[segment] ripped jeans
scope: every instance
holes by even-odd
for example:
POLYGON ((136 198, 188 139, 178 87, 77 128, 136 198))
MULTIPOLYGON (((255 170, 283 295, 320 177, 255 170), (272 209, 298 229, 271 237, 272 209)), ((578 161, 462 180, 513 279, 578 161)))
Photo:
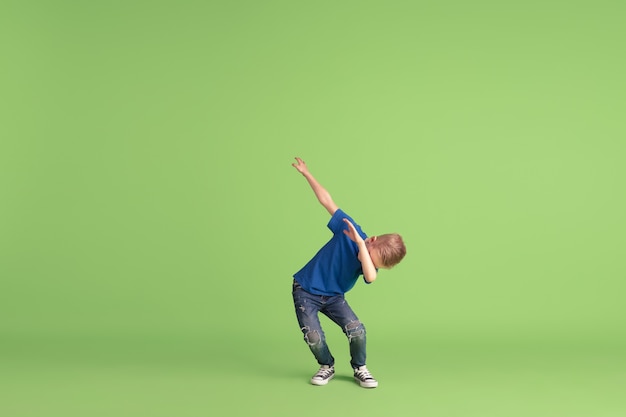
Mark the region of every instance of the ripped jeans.
POLYGON ((324 296, 311 294, 304 290, 294 279, 292 291, 296 315, 305 340, 319 364, 333 366, 335 361, 328 346, 319 320, 318 313, 324 314, 341 328, 349 341, 352 368, 356 368, 366 364, 366 331, 364 326, 359 320, 343 296, 324 296))

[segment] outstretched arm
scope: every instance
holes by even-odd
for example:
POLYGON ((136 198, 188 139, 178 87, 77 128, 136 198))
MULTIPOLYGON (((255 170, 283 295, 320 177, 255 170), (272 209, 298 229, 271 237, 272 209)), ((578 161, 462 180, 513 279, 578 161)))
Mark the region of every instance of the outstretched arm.
POLYGON ((318 200, 326 209, 330 214, 332 216, 338 208, 338 207, 334 202, 331 196, 328 192, 315 178, 309 171, 304 161, 300 158, 296 157, 297 163, 293 163, 292 166, 298 170, 307 180, 309 184, 314 192, 318 200))

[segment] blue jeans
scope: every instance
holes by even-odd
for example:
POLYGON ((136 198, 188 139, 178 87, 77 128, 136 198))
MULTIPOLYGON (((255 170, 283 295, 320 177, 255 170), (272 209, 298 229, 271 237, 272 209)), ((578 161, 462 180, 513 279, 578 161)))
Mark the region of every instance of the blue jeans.
POLYGON ((305 341, 319 364, 333 366, 335 361, 328 347, 319 319, 318 313, 324 314, 341 328, 349 341, 352 368, 357 368, 366 364, 366 331, 364 326, 359 320, 345 299, 344 295, 334 296, 328 296, 316 295, 309 293, 302 288, 298 282, 294 280, 292 293, 296 315, 305 341))

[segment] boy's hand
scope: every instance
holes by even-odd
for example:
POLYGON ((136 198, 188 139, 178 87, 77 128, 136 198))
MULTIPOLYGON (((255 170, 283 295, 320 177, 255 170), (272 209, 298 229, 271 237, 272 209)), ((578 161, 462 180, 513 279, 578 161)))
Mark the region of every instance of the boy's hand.
POLYGON ((301 158, 297 157, 295 158, 297 162, 298 163, 293 163, 292 166, 297 169, 300 173, 304 174, 308 172, 308 169, 305 163, 301 158))
POLYGON ((359 244, 364 241, 362 237, 360 236, 355 227, 349 220, 344 218, 343 221, 347 224, 348 228, 348 230, 347 230, 342 231, 354 242, 358 244, 359 244))
POLYGON ((349 220, 344 218, 343 221, 348 225, 348 230, 344 230, 344 232, 351 240, 357 244, 359 249, 358 258, 361 263, 364 278, 369 283, 373 282, 377 277, 377 268, 372 259, 368 249, 364 241, 357 231, 354 225, 349 220))

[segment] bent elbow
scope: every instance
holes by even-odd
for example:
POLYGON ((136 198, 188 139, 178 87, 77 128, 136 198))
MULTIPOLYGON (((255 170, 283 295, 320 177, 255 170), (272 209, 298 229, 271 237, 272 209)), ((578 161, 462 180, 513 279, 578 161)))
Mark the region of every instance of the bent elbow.
POLYGON ((367 283, 371 283, 375 281, 377 277, 377 274, 372 274, 374 275, 364 275, 364 278, 367 283))

